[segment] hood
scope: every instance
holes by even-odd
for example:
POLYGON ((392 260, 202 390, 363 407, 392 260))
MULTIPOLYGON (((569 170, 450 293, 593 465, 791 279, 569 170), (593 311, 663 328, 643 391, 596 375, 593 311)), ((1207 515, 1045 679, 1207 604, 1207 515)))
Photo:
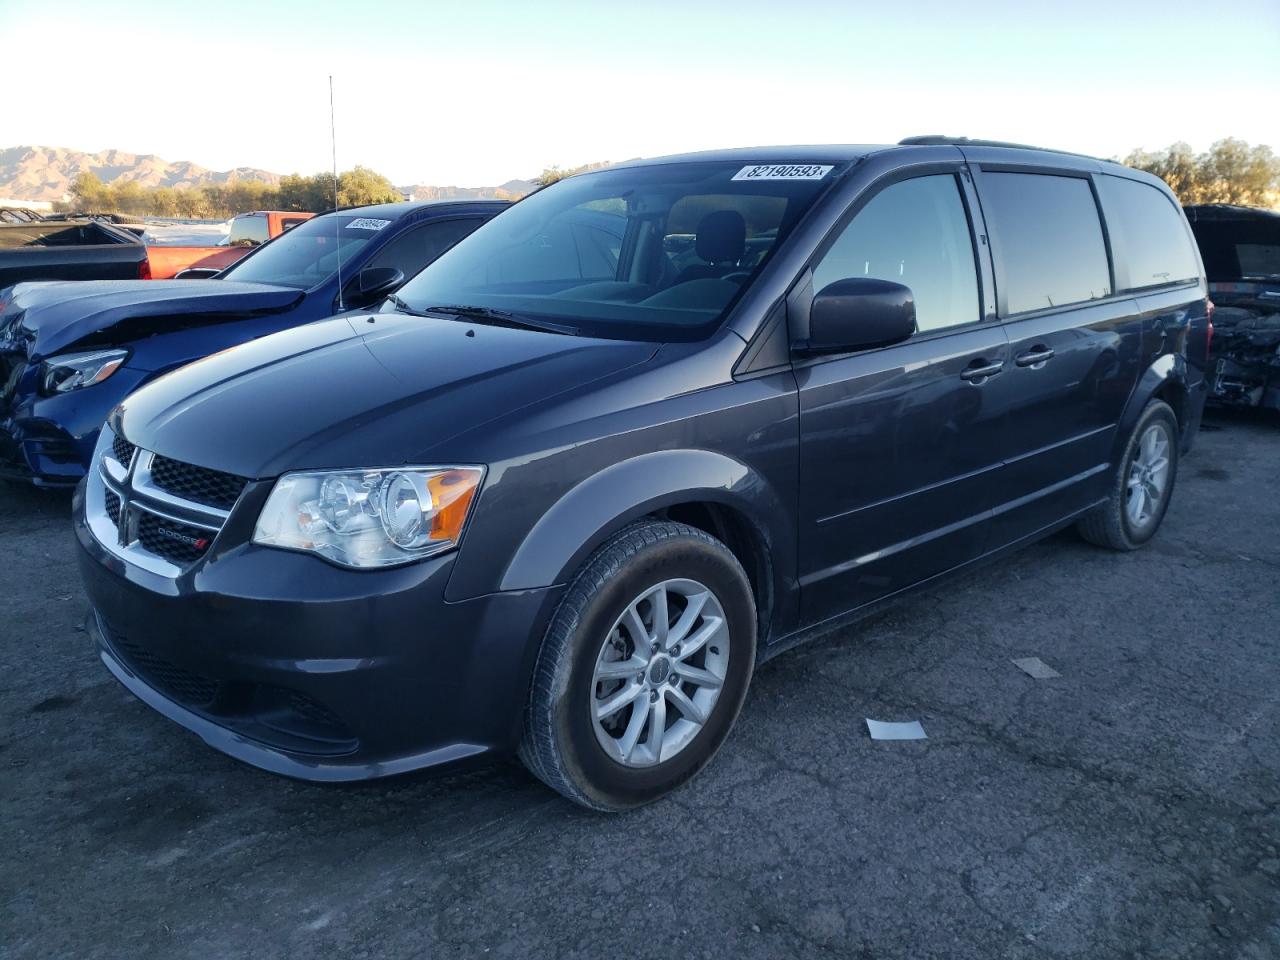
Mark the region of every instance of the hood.
POLYGON ((148 325, 145 321, 180 317, 187 326, 206 317, 208 322, 258 313, 274 313, 290 309, 302 301, 305 292, 291 288, 217 280, 189 280, 169 281, 125 280, 113 281, 32 282, 18 284, 0 294, 0 349, 22 348, 32 360, 43 359, 85 340, 95 345, 123 342, 154 331, 161 323, 148 325))
POLYGON ((162 377, 127 398, 118 409, 123 434, 133 442, 171 458, 252 478, 273 477, 290 470, 336 467, 371 467, 418 463, 448 438, 648 360, 657 352, 657 344, 593 339, 391 313, 341 316, 287 330, 216 354, 162 377))

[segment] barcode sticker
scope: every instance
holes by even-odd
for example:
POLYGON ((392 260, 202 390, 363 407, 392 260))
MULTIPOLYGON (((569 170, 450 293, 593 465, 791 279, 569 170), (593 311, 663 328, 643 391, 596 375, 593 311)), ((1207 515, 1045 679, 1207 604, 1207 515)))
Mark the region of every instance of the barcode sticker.
POLYGON ((383 229, 392 222, 391 220, 368 218, 358 218, 349 222, 346 226, 347 229, 368 230, 375 231, 383 229))
POLYGON ((733 176, 732 181, 765 180, 820 180, 833 169, 833 165, 797 164, 768 164, 746 166, 733 176))

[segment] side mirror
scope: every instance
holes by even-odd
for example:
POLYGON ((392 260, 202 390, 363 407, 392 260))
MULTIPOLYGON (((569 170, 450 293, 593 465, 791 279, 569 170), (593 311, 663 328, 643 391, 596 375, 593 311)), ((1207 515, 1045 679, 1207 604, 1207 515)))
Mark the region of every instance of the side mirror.
POLYGON ((405 280, 404 272, 394 267, 371 267, 363 270, 354 278, 343 298, 347 307, 363 307, 383 299, 396 290, 405 280))
POLYGON ((806 349, 807 353, 838 353, 886 346, 904 341, 916 332, 916 320, 913 296, 909 287, 894 282, 865 277, 839 280, 825 287, 814 297, 810 309, 810 334, 806 349))
POLYGON ((188 268, 176 273, 173 278, 176 279, 207 279, 215 277, 221 272, 221 268, 188 268))

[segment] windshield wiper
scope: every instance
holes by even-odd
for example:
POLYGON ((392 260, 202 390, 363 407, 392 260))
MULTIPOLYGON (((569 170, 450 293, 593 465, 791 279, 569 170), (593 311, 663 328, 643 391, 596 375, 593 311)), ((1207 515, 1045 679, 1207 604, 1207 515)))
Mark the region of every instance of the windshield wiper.
POLYGON ((537 319, 498 309, 487 307, 456 304, 452 305, 436 305, 424 308, 420 311, 410 311, 416 313, 444 313, 501 326, 536 330, 574 336, 579 335, 579 328, 570 325, 537 319))
POLYGON ((399 312, 415 316, 426 316, 426 314, 413 308, 405 301, 396 294, 390 294, 387 298, 396 308, 399 312))

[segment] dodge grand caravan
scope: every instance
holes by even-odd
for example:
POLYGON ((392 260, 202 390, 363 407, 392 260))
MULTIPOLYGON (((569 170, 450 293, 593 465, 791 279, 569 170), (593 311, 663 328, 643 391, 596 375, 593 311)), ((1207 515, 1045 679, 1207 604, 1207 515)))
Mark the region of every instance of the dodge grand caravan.
POLYGON ((549 786, 593 809, 620 810, 658 798, 694 775, 726 740, 758 663, 800 641, 849 622, 899 594, 1075 523, 1090 542, 1132 550, 1156 534, 1204 405, 1211 305, 1190 229, 1167 187, 1151 176, 1092 158, 974 141, 921 138, 893 146, 742 149, 631 163, 564 180, 510 207, 453 248, 377 308, 288 330, 201 360, 133 393, 111 415, 74 508, 81 566, 93 607, 91 626, 107 669, 143 701, 228 754, 276 773, 325 782, 369 778, 514 752, 549 786))

